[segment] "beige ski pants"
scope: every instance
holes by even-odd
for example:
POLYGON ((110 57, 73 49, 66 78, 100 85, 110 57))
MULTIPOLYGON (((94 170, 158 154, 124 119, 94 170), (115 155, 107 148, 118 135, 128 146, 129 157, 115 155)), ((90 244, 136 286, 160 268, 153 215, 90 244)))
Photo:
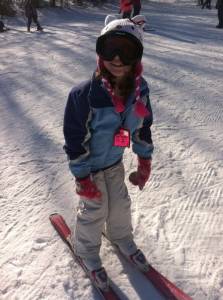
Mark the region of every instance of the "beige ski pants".
POLYGON ((101 267, 101 263, 99 255, 102 233, 104 231, 111 241, 119 246, 121 251, 126 255, 130 255, 136 252, 137 248, 133 240, 131 217, 131 201, 124 180, 125 175, 123 163, 121 162, 105 170, 100 171, 93 175, 93 179, 99 189, 102 193, 101 201, 90 200, 81 196, 78 208, 74 241, 75 250, 77 254, 84 259, 88 268, 93 270, 101 267))

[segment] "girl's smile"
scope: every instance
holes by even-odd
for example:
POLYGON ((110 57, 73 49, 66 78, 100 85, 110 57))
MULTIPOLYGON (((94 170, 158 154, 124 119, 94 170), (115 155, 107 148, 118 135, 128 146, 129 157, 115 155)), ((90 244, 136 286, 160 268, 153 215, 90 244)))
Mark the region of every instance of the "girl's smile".
POLYGON ((120 56, 115 56, 115 58, 111 61, 104 61, 104 64, 106 68, 113 76, 118 77, 122 77, 126 75, 131 69, 131 65, 124 65, 121 61, 119 57, 120 56))

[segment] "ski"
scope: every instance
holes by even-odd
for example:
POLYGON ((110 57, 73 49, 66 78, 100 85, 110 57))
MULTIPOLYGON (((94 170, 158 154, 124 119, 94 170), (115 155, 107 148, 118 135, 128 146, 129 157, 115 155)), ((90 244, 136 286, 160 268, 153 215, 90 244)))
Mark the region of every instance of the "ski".
POLYGON ((90 275, 90 273, 86 266, 84 264, 82 260, 79 256, 75 254, 75 251, 73 245, 71 241, 71 231, 61 214, 55 213, 50 215, 49 219, 55 230, 56 230, 60 237, 69 248, 74 259, 80 266, 91 281, 93 285, 99 293, 104 300, 121 300, 112 287, 110 286, 105 290, 100 289, 95 283, 90 275))
POLYGON ((127 261, 135 268, 141 273, 145 276, 145 278, 149 280, 153 285, 160 293, 160 294, 164 296, 166 300, 193 300, 190 296, 186 295, 183 291, 176 286, 169 280, 153 267, 149 263, 149 267, 148 271, 143 271, 136 267, 134 263, 123 254, 116 245, 112 244, 112 243, 104 233, 103 235, 117 250, 125 259, 127 261))

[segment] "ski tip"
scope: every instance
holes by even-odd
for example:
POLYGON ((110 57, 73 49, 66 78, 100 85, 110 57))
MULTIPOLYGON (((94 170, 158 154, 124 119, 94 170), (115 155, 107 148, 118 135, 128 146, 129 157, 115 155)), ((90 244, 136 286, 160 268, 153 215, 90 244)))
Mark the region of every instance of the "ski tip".
POLYGON ((52 224, 54 223, 54 219, 61 216, 59 213, 55 212, 53 214, 52 212, 49 216, 49 219, 52 224))
POLYGON ((61 215, 58 213, 54 213, 49 216, 50 221, 53 226, 63 239, 67 240, 69 239, 71 235, 71 231, 65 220, 62 215, 61 215))
POLYGON ((59 215, 59 213, 55 212, 53 214, 52 212, 49 216, 49 220, 50 219, 54 216, 59 215))

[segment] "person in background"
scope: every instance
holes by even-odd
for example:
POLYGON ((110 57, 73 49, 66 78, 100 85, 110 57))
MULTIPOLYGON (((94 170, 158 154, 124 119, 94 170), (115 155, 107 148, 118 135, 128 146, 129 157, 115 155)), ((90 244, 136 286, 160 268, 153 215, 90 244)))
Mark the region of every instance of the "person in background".
POLYGON ((133 17, 140 14, 141 8, 141 1, 139 0, 132 0, 133 6, 133 17))
POLYGON ((204 1, 204 2, 201 8, 204 9, 205 6, 207 9, 211 9, 211 0, 208 0, 204 1))
POLYGON ((99 288, 104 289, 108 287, 109 280, 99 255, 103 232, 137 268, 145 271, 149 270, 149 265, 143 253, 137 246, 134 241, 131 217, 131 202, 125 182, 125 172, 123 162, 123 153, 132 141, 132 150, 136 154, 138 163, 137 169, 128 175, 130 183, 142 190, 149 179, 151 173, 153 146, 151 134, 151 128, 153 117, 150 102, 148 84, 142 76, 143 34, 140 24, 138 15, 137 22, 133 19, 116 19, 109 22, 110 18, 106 17, 105 25, 96 43, 96 52, 98 56, 98 66, 91 79, 82 83, 71 90, 65 109, 63 130, 65 139, 65 151, 68 157, 69 167, 76 180, 76 192, 79 196, 79 203, 76 221, 74 239, 74 246, 75 252, 88 270, 92 279, 99 288))
POLYGON ((122 14, 122 18, 130 18, 132 13, 133 5, 132 0, 120 0, 120 13, 122 14))
POLYGON ((7 29, 4 24, 3 21, 0 20, 0 32, 8 31, 7 30, 7 29))
POLYGON ((216 8, 218 11, 218 16, 219 24, 215 27, 218 28, 223 28, 223 0, 217 0, 216 7, 216 8))
POLYGON ((34 3, 34 0, 26 0, 25 5, 25 15, 27 18, 27 31, 30 32, 30 29, 32 21, 37 24, 37 31, 42 31, 43 29, 40 25, 39 20, 38 22, 38 17, 37 10, 34 3))

